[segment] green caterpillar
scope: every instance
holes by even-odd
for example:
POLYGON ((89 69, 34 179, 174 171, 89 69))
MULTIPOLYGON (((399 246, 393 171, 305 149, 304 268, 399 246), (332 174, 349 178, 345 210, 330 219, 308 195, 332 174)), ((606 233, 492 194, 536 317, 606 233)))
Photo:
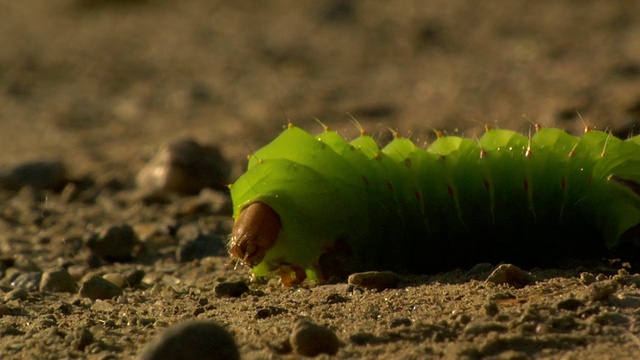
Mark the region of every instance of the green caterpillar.
POLYGON ((341 277, 358 270, 390 270, 415 273, 425 273, 472 266, 477 263, 508 261, 524 266, 541 266, 569 258, 602 257, 612 255, 631 255, 640 241, 640 135, 623 141, 604 132, 587 129, 581 137, 574 137, 559 129, 537 127, 534 135, 527 136, 508 130, 488 129, 480 139, 474 140, 453 136, 440 136, 426 150, 397 135, 382 149, 365 133, 350 142, 329 129, 315 137, 289 123, 288 128, 273 141, 250 156, 248 171, 231 186, 235 223, 230 243, 230 255, 251 268, 256 275, 278 274, 285 284, 294 285, 308 278, 325 281, 334 276, 341 277))

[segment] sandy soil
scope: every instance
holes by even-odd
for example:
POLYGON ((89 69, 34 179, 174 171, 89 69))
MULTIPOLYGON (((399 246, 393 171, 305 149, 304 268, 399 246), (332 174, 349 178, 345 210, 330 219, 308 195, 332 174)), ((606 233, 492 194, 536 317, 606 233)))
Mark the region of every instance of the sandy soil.
POLYGON ((297 288, 283 288, 276 280, 252 281, 247 271, 226 266, 223 243, 232 226, 226 195, 210 192, 153 202, 140 198, 134 176, 164 142, 187 137, 218 146, 232 165, 230 181, 241 173, 247 154, 277 136, 289 119, 309 131, 320 131, 316 117, 351 138, 358 133, 347 112, 384 142, 390 126, 420 142, 428 139, 436 128, 473 137, 487 124, 527 132, 533 121, 579 134, 585 123, 599 129, 610 129, 624 136, 640 124, 640 5, 638 1, 493 1, 304 2, 92 0, 0 1, 0 166, 47 160, 61 160, 68 170, 61 185, 45 190, 30 187, 0 192, 0 358, 67 359, 133 359, 149 341, 170 325, 186 319, 211 319, 227 328, 236 339, 242 358, 296 358, 288 339, 297 320, 302 317, 329 328, 340 340, 337 358, 492 358, 633 359, 640 355, 640 278, 622 263, 584 264, 563 270, 533 269, 537 282, 521 287, 486 283, 490 265, 433 275, 402 278, 398 288, 376 291, 346 284, 320 285, 309 283, 297 288), (93 275, 124 275, 133 285, 111 300, 93 300, 75 292, 42 289, 40 276, 63 266, 80 287, 93 275), (136 233, 131 259, 101 258, 87 245, 104 229, 129 223, 136 233), (199 259, 177 258, 195 231, 220 246, 210 251, 220 255, 199 259), (220 296, 220 284, 244 281, 250 289, 237 296, 220 296))

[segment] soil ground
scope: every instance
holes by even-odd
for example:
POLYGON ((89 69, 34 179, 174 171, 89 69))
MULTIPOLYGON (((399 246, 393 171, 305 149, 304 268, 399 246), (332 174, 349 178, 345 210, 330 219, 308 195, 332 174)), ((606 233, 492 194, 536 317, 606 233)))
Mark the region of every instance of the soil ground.
POLYGON ((164 142, 187 137, 218 146, 233 165, 230 181, 240 175, 248 154, 273 139, 290 120, 309 131, 321 131, 315 117, 351 138, 358 133, 348 113, 384 144, 390 126, 418 142, 430 140, 434 128, 471 137, 480 135, 485 124, 527 132, 534 122, 580 134, 585 124, 627 136, 640 122, 640 1, 439 1, 348 2, 161 0, 25 0, 0 2, 0 166, 36 160, 61 160, 79 194, 70 197, 72 190, 3 190, 0 205, 0 246, 2 269, 0 309, 0 358, 60 359, 64 358, 133 359, 150 340, 171 324, 187 319, 212 319, 233 333, 243 359, 294 358, 287 340, 297 319, 303 317, 330 328, 342 342, 336 358, 490 358, 635 359, 640 355, 640 280, 621 263, 584 264, 566 269, 532 269, 538 281, 522 288, 484 283, 491 267, 404 278, 399 288, 377 292, 343 284, 283 288, 276 280, 252 281, 247 270, 228 268, 226 255, 177 262, 173 251, 182 247, 176 227, 196 229, 223 240, 232 225, 225 196, 172 197, 168 202, 144 202, 136 194, 135 175, 164 142), (81 285, 90 274, 145 272, 141 282, 114 300, 92 300, 78 295, 27 288, 29 293, 16 296, 16 276, 51 270, 63 265, 81 285), (104 228, 125 223, 167 241, 153 253, 145 252, 127 262, 96 261, 85 245, 87 238, 104 228), (251 289, 240 297, 216 297, 217 284, 244 280, 251 289))

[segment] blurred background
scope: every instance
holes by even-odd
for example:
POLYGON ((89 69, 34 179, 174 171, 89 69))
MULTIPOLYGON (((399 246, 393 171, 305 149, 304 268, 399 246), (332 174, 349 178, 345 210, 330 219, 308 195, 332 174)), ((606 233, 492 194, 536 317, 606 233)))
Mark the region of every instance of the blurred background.
POLYGON ((351 138, 358 134, 348 114, 353 115, 369 132, 380 136, 382 145, 391 127, 419 142, 428 141, 433 129, 477 137, 485 124, 527 132, 533 121, 579 134, 583 126, 578 114, 590 125, 626 134, 639 132, 640 108, 640 2, 633 0, 609 2, 594 0, 532 1, 516 0, 494 1, 403 0, 390 2, 321 1, 105 0, 0 0, 0 164, 27 160, 57 158, 67 162, 74 171, 100 171, 106 167, 123 167, 133 173, 161 143, 184 136, 219 145, 227 157, 238 164, 253 150, 267 143, 281 131, 288 119, 311 132, 322 131, 314 117, 351 138))

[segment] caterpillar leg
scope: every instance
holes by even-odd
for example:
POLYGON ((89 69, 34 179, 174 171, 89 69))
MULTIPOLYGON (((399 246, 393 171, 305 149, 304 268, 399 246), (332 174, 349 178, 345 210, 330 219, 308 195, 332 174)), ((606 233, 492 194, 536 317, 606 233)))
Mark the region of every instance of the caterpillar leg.
POLYGON ((294 265, 280 265, 276 273, 280 276, 280 281, 286 286, 295 286, 301 284, 306 278, 306 272, 302 267, 294 265))
POLYGON ((249 267, 254 267, 263 260, 268 249, 274 245, 277 239, 281 227, 281 223, 278 215, 268 205, 258 202, 249 205, 243 210, 236 220, 233 229, 229 249, 229 253, 231 257, 241 260, 243 264, 249 267))

